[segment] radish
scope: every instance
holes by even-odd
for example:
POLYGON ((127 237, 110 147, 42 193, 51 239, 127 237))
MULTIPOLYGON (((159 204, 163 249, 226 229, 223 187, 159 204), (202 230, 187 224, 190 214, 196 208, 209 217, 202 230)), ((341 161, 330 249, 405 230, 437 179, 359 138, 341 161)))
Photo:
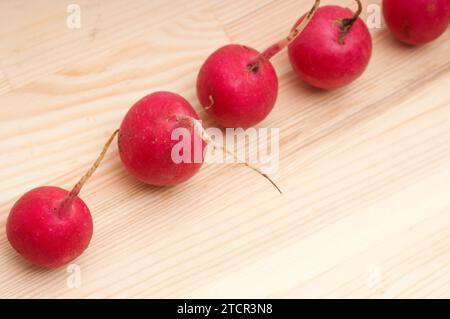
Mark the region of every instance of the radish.
POLYGON ((446 30, 450 22, 450 0, 383 0, 383 14, 388 27, 395 37, 406 44, 415 45, 431 42, 443 34, 446 30))
MULTIPOLYGON (((203 127, 196 112, 184 98, 177 94, 169 92, 156 92, 146 96, 133 105, 126 115, 122 122, 119 133, 118 142, 120 157, 125 167, 134 177, 147 184, 155 186, 173 186, 186 181, 196 174, 202 165, 207 144, 216 146, 203 127), (182 127, 188 131, 190 148, 188 157, 186 161, 178 162, 174 160, 174 149, 179 142, 173 138, 173 131, 182 127)), ((277 185, 265 174, 250 164, 237 158, 235 154, 223 149, 226 152, 267 179, 281 192, 277 185)))
POLYGON ((203 156, 205 145, 198 133, 194 132, 193 120, 199 119, 197 114, 188 101, 176 94, 168 92, 156 92, 141 99, 129 110, 122 122, 118 138, 119 153, 122 161, 127 170, 138 179, 145 183, 156 186, 171 186, 184 182, 193 176, 200 168, 203 162, 203 156), (178 141, 172 140, 172 130, 183 127, 190 131, 191 145, 191 155, 198 154, 199 151, 195 149, 196 142, 201 141, 201 158, 193 159, 189 162, 175 163, 172 157, 172 149, 178 141))
MULTIPOLYGON (((364 22, 359 18, 362 8, 360 0, 356 0, 359 9, 354 13, 349 9, 338 6, 325 6, 318 9, 314 17, 303 32, 289 45, 288 52, 291 64, 296 73, 306 82, 315 87, 323 89, 335 89, 345 86, 357 79, 364 71, 368 65, 372 51, 372 40, 368 29, 364 22)), ((305 19, 302 17, 296 24, 300 23, 305 19)))
POLYGON ((210 55, 201 67, 197 79, 197 94, 200 102, 208 114, 224 127, 240 127, 245 128, 255 125, 263 120, 272 110, 277 98, 278 90, 278 79, 274 68, 270 61, 272 57, 284 48, 298 36, 312 17, 320 2, 316 0, 313 7, 306 17, 303 23, 299 24, 286 38, 273 45, 261 53, 254 49, 243 45, 232 44, 220 48, 210 55))
POLYGON ((35 265, 47 268, 56 268, 64 265, 81 255, 88 246, 93 232, 93 225, 90 211, 86 204, 77 196, 85 183, 98 167, 117 132, 117 130, 109 139, 98 158, 90 169, 80 180, 70 192, 59 187, 47 186, 36 188, 23 195, 13 206, 8 217, 6 228, 8 240, 13 248, 26 259, 35 265))

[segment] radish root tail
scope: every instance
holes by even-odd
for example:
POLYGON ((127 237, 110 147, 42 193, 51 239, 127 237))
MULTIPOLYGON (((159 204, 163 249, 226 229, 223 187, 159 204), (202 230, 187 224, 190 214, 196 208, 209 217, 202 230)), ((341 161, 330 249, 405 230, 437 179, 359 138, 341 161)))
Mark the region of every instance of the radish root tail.
POLYGON ((340 45, 345 43, 345 39, 348 33, 352 27, 359 17, 362 12, 362 4, 360 0, 354 0, 357 2, 358 8, 354 15, 350 18, 339 19, 340 26, 339 41, 340 45))
POLYGON ((255 61, 248 65, 249 70, 253 72, 253 73, 257 73, 261 64, 266 61, 271 59, 275 55, 286 47, 296 39, 307 26, 312 19, 318 8, 320 4, 320 0, 316 0, 313 6, 310 10, 305 17, 297 27, 291 31, 287 37, 269 47, 256 57, 255 61))
POLYGON ((118 134, 119 130, 116 130, 109 138, 105 144, 100 154, 94 163, 81 179, 77 183, 70 192, 64 201, 61 207, 63 213, 71 204, 73 200, 79 193, 86 182, 92 176, 99 166, 113 141, 116 135, 118 134))
POLYGON ((281 189, 277 185, 268 175, 264 173, 257 167, 240 158, 235 154, 231 151, 227 150, 225 146, 219 147, 217 145, 211 138, 198 120, 190 118, 191 121, 193 121, 194 128, 200 135, 203 140, 208 144, 212 145, 216 149, 221 149, 225 153, 233 157, 238 162, 243 164, 265 178, 277 189, 280 194, 282 194, 281 189))
POLYGON ((206 106, 204 108, 205 110, 209 110, 214 104, 214 100, 212 96, 213 95, 209 95, 209 101, 210 103, 206 106))

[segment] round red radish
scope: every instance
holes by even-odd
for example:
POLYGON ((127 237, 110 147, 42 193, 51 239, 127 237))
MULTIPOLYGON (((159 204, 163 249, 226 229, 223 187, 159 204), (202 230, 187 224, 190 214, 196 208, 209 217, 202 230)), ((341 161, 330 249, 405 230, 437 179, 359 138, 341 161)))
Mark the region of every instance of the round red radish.
POLYGON ((118 143, 121 160, 128 171, 134 176, 145 183, 157 186, 169 186, 181 183, 192 177, 200 168, 203 162, 204 149, 206 145, 199 134, 194 128, 193 121, 198 120, 198 115, 188 102, 182 97, 176 94, 168 92, 156 92, 141 99, 127 113, 121 125, 118 139, 118 143), (172 137, 172 132, 178 128, 187 128, 190 133, 190 160, 178 163, 172 156, 172 151, 175 145, 180 142, 172 137))
POLYGON ((278 81, 276 73, 270 61, 266 60, 257 67, 253 69, 252 64, 260 53, 254 49, 241 45, 228 45, 219 49, 210 55, 201 68, 197 80, 197 94, 202 106, 222 127, 239 127, 246 128, 261 122, 271 111, 276 101, 278 89, 278 81))
POLYGON ((251 48, 241 45, 228 45, 219 49, 209 56, 201 68, 197 80, 197 94, 202 106, 219 124, 225 127, 237 127, 246 128, 257 124, 267 117, 276 102, 278 91, 278 80, 275 70, 270 62, 271 58, 285 48, 302 32, 313 16, 320 4, 320 0, 315 0, 311 10, 305 15, 305 19, 294 28, 287 37, 269 47, 261 53, 251 48))
POLYGON ((39 187, 28 192, 17 201, 12 208, 8 217, 6 228, 7 237, 12 247, 20 254, 35 265, 47 268, 57 268, 79 257, 88 246, 93 232, 93 225, 91 215, 87 206, 78 196, 79 192, 98 167, 117 133, 116 130, 108 140, 99 156, 91 167, 70 192, 60 188, 51 186, 39 187))
MULTIPOLYGON (((291 64, 296 73, 306 82, 315 87, 323 89, 335 89, 345 86, 357 79, 364 71, 369 63, 372 51, 372 40, 368 29, 364 22, 358 17, 362 9, 359 2, 359 9, 356 14, 349 9, 338 6, 324 6, 319 8, 309 24, 305 29, 289 46, 288 51, 291 64)), ((296 23, 298 24, 305 18, 303 17, 296 23)))
POLYGON ((69 194, 66 190, 56 187, 41 187, 32 190, 21 197, 15 204, 11 210, 7 222, 7 236, 10 243, 17 252, 36 265, 47 268, 55 268, 63 265, 77 258, 88 247, 93 231, 93 224, 89 209, 81 199, 75 196, 69 205, 64 205, 65 201, 69 194))
POLYGON ((383 14, 388 27, 395 37, 404 43, 414 45, 427 43, 433 41, 444 33, 449 25, 450 21, 450 0, 383 0, 383 14))

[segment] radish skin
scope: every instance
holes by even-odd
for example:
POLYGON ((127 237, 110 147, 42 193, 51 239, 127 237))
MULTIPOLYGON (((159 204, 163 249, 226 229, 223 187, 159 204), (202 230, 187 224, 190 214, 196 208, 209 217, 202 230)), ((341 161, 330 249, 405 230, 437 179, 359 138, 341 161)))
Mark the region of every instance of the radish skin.
POLYGON ((450 0, 383 0, 383 14, 387 25, 389 29, 396 38, 402 42, 411 45, 418 45, 430 42, 441 36, 448 28, 450 21, 450 0))

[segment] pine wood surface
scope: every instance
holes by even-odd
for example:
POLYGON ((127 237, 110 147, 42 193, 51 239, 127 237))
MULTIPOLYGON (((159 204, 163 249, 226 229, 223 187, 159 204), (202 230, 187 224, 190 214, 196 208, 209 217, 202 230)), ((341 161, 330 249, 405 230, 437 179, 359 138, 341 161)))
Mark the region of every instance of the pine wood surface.
MULTIPOLYGON (((262 49, 283 37, 297 18, 311 6, 311 1, 279 0, 146 0, 76 1, 81 7, 81 29, 66 28, 67 5, 75 1, 43 0, 1 0, 0 9, 0 297, 145 297, 158 298, 249 297, 253 298, 320 297, 401 297, 450 298, 450 31, 432 44, 413 48, 398 44, 385 28, 371 30, 375 51, 366 73, 351 86, 331 92, 315 90, 302 83, 292 71, 285 52, 272 59, 280 80, 279 97, 275 109, 259 127, 280 127, 280 168, 273 178, 285 192, 280 196, 268 182, 240 164, 205 164, 199 173, 187 183, 171 188, 148 187, 129 176, 121 165, 115 142, 99 169, 80 194, 93 213, 95 232, 89 249, 74 262, 81 268, 81 288, 69 288, 67 268, 48 271, 31 266, 11 249, 5 236, 5 224, 11 206, 22 193, 40 185, 55 185, 69 189, 86 170, 131 105, 144 95, 159 90, 175 91, 189 100, 208 125, 212 125, 198 103, 195 92, 197 70, 212 50, 229 43, 239 43, 262 49)), ((351 0, 323 0, 323 4, 335 3, 354 8, 351 0)), ((366 0, 363 5, 379 4, 380 0, 366 0)))

